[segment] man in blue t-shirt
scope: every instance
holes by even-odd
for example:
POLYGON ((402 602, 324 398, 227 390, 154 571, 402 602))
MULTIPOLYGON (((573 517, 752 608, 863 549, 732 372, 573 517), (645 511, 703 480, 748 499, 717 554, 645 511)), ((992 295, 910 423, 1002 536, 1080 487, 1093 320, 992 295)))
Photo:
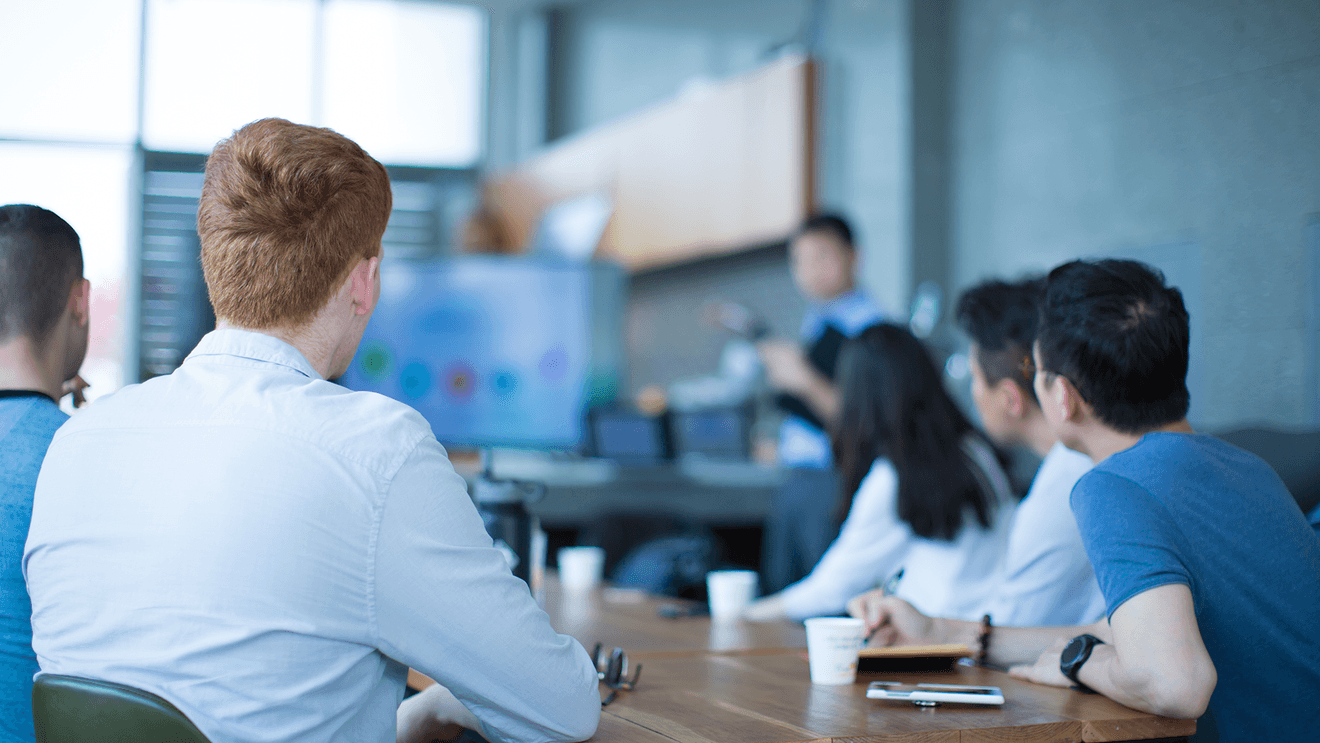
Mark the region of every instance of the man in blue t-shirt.
MULTIPOLYGON (((1038 683, 1089 688, 1132 707, 1174 717, 1198 718, 1198 739, 1232 741, 1314 741, 1313 715, 1320 705, 1320 542, 1280 479, 1261 459, 1216 438, 1196 434, 1187 423, 1188 317, 1180 293, 1149 267, 1129 260, 1066 263, 1050 273, 1042 301, 1041 328, 1035 349, 1035 389, 1047 419, 1065 444, 1089 455, 1098 465, 1077 483, 1071 503, 1107 604, 1108 618, 1086 628, 992 629, 988 657, 1013 667, 1012 674, 1038 683)), ((867 619, 886 643, 953 637, 975 643, 985 638, 977 625, 924 618, 907 606, 888 600, 867 607, 867 619)))
POLYGON ((87 350, 89 285, 83 277, 83 263, 78 235, 62 218, 47 210, 31 205, 0 206, 0 743, 31 742, 35 739, 31 711, 31 689, 38 666, 31 644, 31 608, 22 572, 22 560, 30 522, 36 480, 47 449, 56 430, 67 418, 55 402, 68 390, 79 403, 83 384, 77 375, 87 350))

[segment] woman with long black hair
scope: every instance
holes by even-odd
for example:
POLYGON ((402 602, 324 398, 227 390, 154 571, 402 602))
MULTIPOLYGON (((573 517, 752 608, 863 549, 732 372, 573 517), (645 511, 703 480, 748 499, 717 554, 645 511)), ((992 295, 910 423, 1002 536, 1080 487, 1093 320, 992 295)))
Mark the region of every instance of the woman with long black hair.
POLYGON ((922 343, 903 327, 881 323, 866 330, 844 347, 839 365, 840 418, 832 437, 841 483, 839 514, 845 517, 838 537, 806 578, 749 606, 745 616, 750 619, 801 618, 844 613, 846 602, 858 593, 902 579, 888 587, 930 616, 971 617, 991 589, 1005 547, 1013 502, 1010 487, 994 449, 966 418, 944 390, 939 373, 922 343))

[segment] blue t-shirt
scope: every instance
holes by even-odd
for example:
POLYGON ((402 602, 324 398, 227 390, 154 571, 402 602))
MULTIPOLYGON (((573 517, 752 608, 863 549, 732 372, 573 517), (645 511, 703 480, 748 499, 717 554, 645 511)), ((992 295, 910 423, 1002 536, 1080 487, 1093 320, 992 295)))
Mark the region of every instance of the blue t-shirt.
POLYGON ((54 433, 68 418, 51 399, 38 393, 19 394, 0 392, 0 743, 32 743, 34 736, 31 708, 32 681, 39 668, 31 646, 31 607, 22 571, 22 561, 31 518, 34 491, 41 465, 54 433))
MULTIPOLYGON (((1192 593, 1199 631, 1219 677, 1208 708, 1223 741, 1315 741, 1314 715, 1320 708, 1320 540, 1277 475, 1262 459, 1217 438, 1195 434, 1151 433, 1130 448, 1104 460, 1074 486, 1071 503, 1110 615, 1129 598, 1164 584, 1185 584, 1192 593)), ((1202 718, 1203 733, 1211 722, 1202 718)))

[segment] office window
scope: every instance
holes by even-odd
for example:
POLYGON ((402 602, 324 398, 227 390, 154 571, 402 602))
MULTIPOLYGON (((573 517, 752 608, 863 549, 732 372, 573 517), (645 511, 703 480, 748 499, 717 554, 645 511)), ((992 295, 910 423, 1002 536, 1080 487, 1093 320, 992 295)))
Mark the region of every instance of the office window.
POLYGON ((0 69, 5 70, 4 103, 0 107, 0 138, 76 141, 129 144, 137 138, 138 76, 141 0, 43 0, 39 2, 6 2, 0 23, 0 69))
POLYGON ((389 164, 442 167, 472 167, 480 156, 482 112, 485 90, 485 13, 478 8, 440 3, 367 0, 148 0, 143 140, 149 150, 203 153, 244 123, 271 116, 333 128, 358 142, 377 159, 389 164))
POLYGON ((139 373, 142 380, 174 371, 203 335, 214 328, 215 321, 205 286, 200 261, 200 245, 196 229, 196 216, 202 184, 201 157, 179 169, 169 167, 175 163, 158 164, 159 156, 148 156, 143 188, 143 209, 139 330, 139 373))
MULTIPOLYGON (((205 158, 199 155, 147 153, 141 206, 143 215, 138 326, 139 379, 143 380, 172 372, 215 325, 200 262, 200 244, 196 230, 196 217, 202 185, 205 158)), ((453 225, 446 205, 468 201, 475 185, 471 172, 422 168, 389 168, 393 194, 393 210, 382 241, 386 260, 435 258, 445 252, 453 225)))
POLYGON ((89 349, 82 376, 92 384, 87 396, 92 399, 116 390, 126 381, 125 349, 130 315, 128 241, 130 205, 130 187, 136 160, 130 147, 102 147, 0 142, 0 204, 32 203, 59 213, 80 235, 86 276, 92 284, 89 349))
POLYGON ((316 0, 147 0, 143 141, 149 150, 208 153, 216 142, 250 121, 267 117, 283 117, 299 123, 313 123, 315 41, 318 7, 316 0))
POLYGON ((471 167, 481 154, 481 109, 485 91, 485 14, 477 8, 447 4, 372 0, 327 0, 325 7, 323 123, 358 142, 375 157, 385 163, 453 167, 471 167))

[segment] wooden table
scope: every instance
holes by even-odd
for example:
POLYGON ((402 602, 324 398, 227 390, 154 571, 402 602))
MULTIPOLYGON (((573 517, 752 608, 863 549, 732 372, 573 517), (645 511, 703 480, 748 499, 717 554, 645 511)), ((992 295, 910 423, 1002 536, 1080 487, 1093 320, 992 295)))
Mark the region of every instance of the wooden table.
POLYGON ((589 649, 598 641, 608 648, 622 647, 631 658, 666 657, 717 654, 797 651, 806 649, 805 628, 799 623, 712 622, 708 616, 690 616, 679 618, 661 617, 662 606, 684 609, 694 606, 691 602, 647 596, 638 592, 607 588, 583 593, 562 591, 555 582, 548 580, 543 604, 556 630, 574 637, 589 649))
MULTIPOLYGON (((974 741, 1126 741, 1188 736, 1195 731, 1195 721, 1168 719, 1130 709, 1100 696, 1022 682, 994 670, 959 666, 945 673, 862 674, 854 685, 822 686, 810 684, 804 628, 798 623, 714 623, 704 616, 670 620, 657 615, 661 605, 678 602, 608 589, 573 595, 548 582, 544 605, 555 628, 574 637, 589 648, 596 642, 622 648, 644 667, 636 690, 621 693, 604 711, 594 741, 653 743, 859 743, 900 741, 910 743, 970 743, 974 741), (866 683, 877 680, 994 685, 1003 688, 1005 705, 983 708, 961 704, 922 709, 910 704, 865 699, 866 683)), ((422 689, 432 682, 413 672, 409 685, 422 689)))
POLYGON ((633 740, 614 736, 620 729, 616 719, 679 743, 744 742, 752 743, 901 741, 912 743, 968 743, 972 741, 1104 741, 1139 740, 1191 735, 1195 722, 1161 718, 1125 707, 1102 697, 1017 681, 1000 672, 963 666, 944 673, 863 674, 855 684, 844 686, 811 685, 805 653, 791 652, 647 659, 636 690, 619 694, 618 699, 604 710, 602 718, 615 718, 593 740, 633 740), (1006 701, 1000 708, 963 705, 920 708, 908 703, 866 700, 866 683, 875 680, 996 685, 1003 689, 1006 701))

